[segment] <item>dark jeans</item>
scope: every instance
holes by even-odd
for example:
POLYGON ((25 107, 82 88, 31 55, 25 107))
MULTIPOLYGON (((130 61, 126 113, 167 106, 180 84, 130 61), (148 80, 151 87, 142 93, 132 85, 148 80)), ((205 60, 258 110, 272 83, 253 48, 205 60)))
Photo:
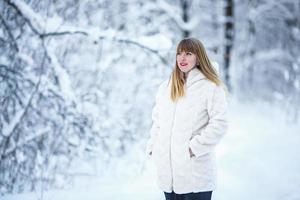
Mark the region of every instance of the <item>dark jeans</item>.
POLYGON ((173 193, 170 193, 164 192, 166 200, 211 200, 212 191, 199 192, 195 193, 178 194, 174 193, 174 191, 171 192, 173 193))

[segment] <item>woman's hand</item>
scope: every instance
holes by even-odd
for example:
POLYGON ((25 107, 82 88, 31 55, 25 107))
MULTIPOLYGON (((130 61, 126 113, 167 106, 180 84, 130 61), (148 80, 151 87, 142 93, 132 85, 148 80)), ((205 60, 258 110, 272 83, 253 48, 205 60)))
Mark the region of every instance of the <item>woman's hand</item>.
POLYGON ((191 157, 195 156, 190 148, 189 149, 190 157, 191 157))

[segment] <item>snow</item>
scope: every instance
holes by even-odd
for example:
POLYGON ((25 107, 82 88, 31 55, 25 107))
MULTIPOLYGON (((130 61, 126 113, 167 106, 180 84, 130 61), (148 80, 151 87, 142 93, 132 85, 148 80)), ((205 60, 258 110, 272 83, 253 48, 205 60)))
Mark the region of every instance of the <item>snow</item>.
POLYGON ((175 21, 178 26, 183 30, 192 30, 197 25, 199 21, 198 18, 193 18, 191 19, 187 22, 183 21, 182 17, 180 15, 180 10, 177 11, 176 8, 165 1, 163 0, 158 0, 156 5, 164 11, 165 11, 168 16, 175 21))
POLYGON ((298 90, 299 90, 300 86, 300 81, 299 80, 295 80, 294 83, 295 88, 298 90))
POLYGON ((217 72, 218 74, 220 72, 220 68, 218 63, 216 61, 212 61, 212 63, 210 64, 212 64, 214 68, 217 72))
POLYGON ((45 30, 44 23, 44 19, 30 8, 31 7, 27 5, 26 2, 19 0, 13 0, 10 2, 14 3, 23 14, 31 23, 34 28, 39 32, 41 33, 42 32, 45 30))
POLYGON ((150 36, 140 36, 137 42, 143 45, 148 47, 149 48, 159 50, 168 50, 172 48, 172 43, 169 39, 164 36, 160 34, 156 35, 150 36))
POLYGON ((199 18, 195 17, 196 18, 192 18, 187 22, 183 21, 182 17, 181 15, 182 11, 178 6, 169 3, 164 0, 158 0, 154 2, 149 2, 145 3, 145 4, 141 11, 144 13, 150 12, 154 10, 159 10, 160 12, 164 12, 164 13, 167 17, 169 19, 175 23, 181 30, 190 30, 194 29, 199 22, 199 18))
POLYGON ((45 26, 46 32, 52 32, 52 31, 60 29, 60 27, 62 27, 64 23, 62 19, 62 18, 57 15, 55 15, 46 19, 45 26))
MULTIPOLYGON (((58 61, 55 55, 55 50, 51 48, 51 46, 49 43, 47 50, 47 52, 50 58, 54 68, 58 77, 60 86, 63 94, 66 99, 70 101, 75 101, 75 95, 74 95, 69 76, 66 71, 61 65, 58 61)), ((44 33, 46 30, 46 24, 44 19, 37 13, 32 10, 25 2, 17 0, 13 0, 12 3, 14 3, 23 14, 30 22, 31 23, 33 28, 38 31, 39 34, 44 33)), ((55 18, 51 19, 51 18, 48 19, 52 28, 58 28, 55 26, 53 26, 54 21, 57 23, 61 23, 61 22, 56 15, 55 18)), ((21 53, 22 58, 26 58, 23 53, 22 55, 21 53)))
POLYGON ((49 56, 51 59, 52 64, 56 72, 56 74, 59 80, 59 85, 64 96, 67 100, 76 102, 76 97, 73 90, 70 78, 67 72, 61 64, 60 64, 55 55, 54 49, 49 45, 47 48, 49 56))
POLYGON ((131 199, 163 199, 163 193, 157 188, 153 164, 144 152, 150 108, 152 104, 155 85, 168 76, 173 65, 174 47, 182 36, 183 31, 189 31, 192 37, 200 38, 213 56, 213 63, 218 72, 222 72, 223 62, 223 47, 228 41, 224 37, 224 24, 227 20, 234 22, 235 36, 229 71, 233 90, 242 100, 232 98, 230 112, 230 125, 229 132, 218 147, 219 179, 219 187, 213 194, 213 200, 241 199, 245 200, 292 199, 300 199, 298 191, 300 184, 298 147, 300 143, 298 112, 299 91, 300 87, 298 46, 300 29, 294 23, 300 6, 292 0, 277 1, 247 2, 238 1, 235 5, 234 18, 224 17, 225 1, 193 1, 188 11, 189 21, 183 22, 181 3, 162 0, 151 1, 116 2, 106 5, 105 1, 81 1, 72 5, 67 1, 59 1, 52 3, 11 0, 2 2, 4 12, 2 21, 7 23, 8 29, 1 24, 1 44, 18 43, 18 52, 5 45, 0 54, 0 63, 6 66, 1 68, 1 102, 7 103, 6 98, 11 102, 4 107, 0 120, 0 150, 4 156, 0 184, 0 192, 30 190, 30 178, 37 180, 34 184, 38 187, 45 185, 40 179, 55 176, 55 186, 65 188, 61 190, 42 191, 41 187, 34 192, 2 196, 0 199, 131 199), (40 85, 31 103, 32 108, 24 115, 32 86, 38 82, 40 71, 42 73, 40 85), (8 2, 16 7, 27 20, 25 24, 13 14, 14 6, 9 6, 8 2), (277 105, 259 101, 250 103, 243 101, 264 98, 269 101, 277 99, 277 105), (52 62, 40 67, 44 50, 52 62), (73 183, 66 185, 65 174, 76 177, 73 183), (34 172, 26 170, 26 166, 36 159, 38 164, 33 164, 34 172), (60 145, 71 152, 57 152, 55 147, 60 145), (43 114, 36 116, 31 111, 40 109, 43 114), (6 30, 11 31, 16 40, 7 36, 6 30), (16 67, 17 75, 6 68, 16 67), (69 167, 65 168, 68 158, 73 159, 69 167), (15 97, 9 93, 15 89, 19 96, 15 97), (24 102, 24 107, 17 104, 19 98, 24 102), (91 159, 90 154, 96 154, 98 159, 91 159), (44 102, 43 98, 49 98, 49 105, 44 102), (244 95, 253 90, 252 96, 244 95), (60 135, 67 139, 61 141, 60 135), (38 117, 43 118, 35 123, 38 117))
POLYGON ((26 110, 18 110, 20 111, 16 112, 15 116, 13 118, 10 123, 6 123, 3 119, 3 122, 2 135, 6 137, 10 136, 16 126, 19 122, 25 111, 26 110))
MULTIPOLYGON (((143 176, 138 179, 134 179, 127 181, 119 177, 104 176, 100 178, 90 177, 82 178, 80 184, 78 181, 76 188, 65 190, 54 190, 43 194, 43 199, 46 200, 50 199, 55 200, 65 200, 70 199, 74 200, 81 199, 91 200, 108 199, 132 199, 130 200, 138 199, 153 200, 157 199, 158 200, 163 198, 162 194, 156 189, 154 184, 148 183, 149 179, 151 181, 153 178, 149 176, 143 176)), ((39 194, 31 193, 27 193, 27 194, 8 196, 3 197, 2 200, 16 200, 14 199, 31 200, 36 199, 39 194)))
MULTIPOLYGON (((300 156, 298 152, 300 141, 300 136, 297 130, 300 130, 300 123, 289 123, 285 120, 286 116, 282 112, 282 110, 271 105, 265 102, 255 102, 244 104, 235 98, 231 98, 229 108, 229 118, 230 124, 228 132, 217 148, 218 174, 218 188, 213 193, 213 200, 241 199, 246 200, 253 200, 284 199, 295 200, 300 198, 298 191, 300 184, 300 175, 297 170, 300 169, 300 156)), ((100 173, 88 176, 82 176, 77 178, 71 186, 63 190, 55 190, 43 192, 43 200, 78 200, 85 199, 89 200, 104 199, 124 199, 133 200, 137 199, 154 200, 164 199, 162 191, 157 187, 154 167, 150 157, 146 156, 143 147, 144 142, 140 144, 132 147, 131 151, 124 157, 113 163, 112 167, 105 169, 105 173, 100 173)), ((41 195, 40 190, 35 193, 27 193, 15 195, 7 195, 2 197, 1 200, 14 200, 18 199, 29 200, 37 199, 37 196, 41 195)), ((87 174, 88 167, 84 170, 87 174)))
POLYGON ((250 10, 249 15, 250 16, 252 20, 259 17, 262 14, 267 14, 268 17, 281 18, 281 19, 286 18, 292 19, 293 17, 293 16, 289 9, 285 6, 282 5, 284 4, 276 3, 276 1, 269 1, 272 3, 267 2, 257 8, 253 9, 250 10), (274 14, 275 13, 269 12, 273 10, 277 10, 277 11, 275 16, 274 14), (272 14, 274 15, 272 17, 272 14))
MULTIPOLYGON (((2 135, 6 137, 10 136, 17 125, 18 124, 25 113, 26 109, 26 107, 25 108, 18 110, 12 118, 10 122, 8 124, 4 119, 2 122, 3 125, 2 130, 2 135)), ((31 96, 27 97, 26 101, 24 101, 26 106, 27 106, 28 106, 31 96)))
MULTIPOLYGON (((27 136, 26 137, 23 141, 16 143, 18 144, 13 143, 13 145, 12 145, 6 149, 5 154, 6 155, 7 155, 12 152, 19 147, 20 147, 39 137, 48 133, 51 131, 50 128, 44 128, 46 129, 41 129, 37 132, 33 132, 33 133, 27 136)), ((13 140, 12 140, 13 142, 15 141, 13 140)))
POLYGON ((271 49, 273 50, 265 51, 261 51, 257 52, 257 54, 255 58, 258 60, 263 61, 278 59, 291 59, 291 55, 285 51, 281 49, 271 49))
MULTIPOLYGON (((20 58, 28 64, 28 66, 29 66, 33 65, 34 64, 34 60, 32 59, 33 58, 24 53, 20 52, 18 52, 18 57, 20 58)), ((31 68, 28 67, 28 68, 29 69, 31 68)))
POLYGON ((299 199, 300 195, 297 195, 297 191, 300 185, 300 174, 297 172, 300 167, 298 148, 300 144, 300 136, 297 130, 300 130, 300 123, 290 124, 285 120, 286 116, 277 108, 275 108, 267 103, 257 102, 252 104, 243 105, 235 100, 231 104, 231 112, 229 133, 221 145, 227 146, 228 151, 220 159, 220 186, 217 199, 299 199))

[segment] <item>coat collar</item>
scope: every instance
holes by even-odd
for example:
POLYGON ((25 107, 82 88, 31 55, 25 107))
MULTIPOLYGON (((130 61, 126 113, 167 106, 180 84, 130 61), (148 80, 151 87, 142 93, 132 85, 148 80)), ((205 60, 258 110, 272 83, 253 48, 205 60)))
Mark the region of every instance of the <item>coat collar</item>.
POLYGON ((206 78, 204 74, 196 67, 195 67, 189 71, 186 81, 186 86, 189 86, 198 81, 202 79, 205 79, 206 78))

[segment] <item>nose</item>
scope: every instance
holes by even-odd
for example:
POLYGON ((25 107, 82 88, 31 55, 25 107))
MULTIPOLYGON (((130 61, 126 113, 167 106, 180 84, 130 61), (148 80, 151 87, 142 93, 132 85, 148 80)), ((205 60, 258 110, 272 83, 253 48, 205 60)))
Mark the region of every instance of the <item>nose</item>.
POLYGON ((185 55, 181 55, 180 54, 179 59, 181 62, 186 60, 186 59, 185 55))

